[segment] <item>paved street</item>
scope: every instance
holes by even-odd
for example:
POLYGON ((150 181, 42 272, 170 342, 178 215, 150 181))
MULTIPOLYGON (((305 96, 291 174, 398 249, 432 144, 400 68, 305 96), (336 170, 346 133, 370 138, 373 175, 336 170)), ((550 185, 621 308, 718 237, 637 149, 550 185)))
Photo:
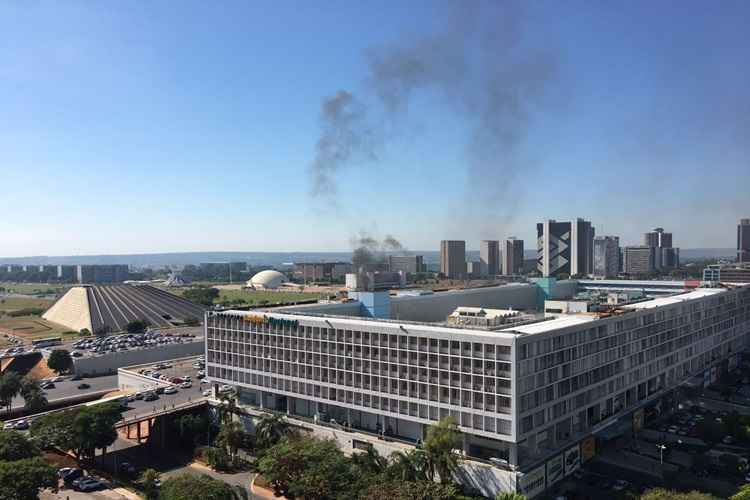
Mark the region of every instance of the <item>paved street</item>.
MULTIPOLYGON (((56 383, 54 388, 45 390, 48 400, 52 401, 69 397, 83 395, 87 393, 99 392, 105 390, 117 390, 117 375, 110 375, 106 376, 85 378, 79 381, 72 381, 68 376, 64 381, 56 383), (77 388, 81 383, 85 383, 91 386, 89 389, 82 390, 77 388)), ((19 407, 23 407, 24 401, 22 397, 18 396, 13 400, 13 408, 19 407)))

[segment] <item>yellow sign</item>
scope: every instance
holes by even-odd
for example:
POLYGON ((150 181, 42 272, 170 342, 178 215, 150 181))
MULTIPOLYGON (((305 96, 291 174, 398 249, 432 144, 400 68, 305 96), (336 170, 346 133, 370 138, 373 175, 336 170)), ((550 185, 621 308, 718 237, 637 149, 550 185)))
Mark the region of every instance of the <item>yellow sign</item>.
POLYGON ((243 316, 243 320, 251 323, 256 326, 260 326, 265 325, 287 327, 296 328, 300 325, 298 320, 291 320, 276 318, 265 315, 255 315, 251 314, 243 316))

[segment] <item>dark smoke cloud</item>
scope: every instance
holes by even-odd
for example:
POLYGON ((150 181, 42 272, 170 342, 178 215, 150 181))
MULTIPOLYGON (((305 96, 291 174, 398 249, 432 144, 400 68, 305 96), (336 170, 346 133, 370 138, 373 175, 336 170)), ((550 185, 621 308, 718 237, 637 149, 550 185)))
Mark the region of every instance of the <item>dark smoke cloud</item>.
POLYGON ((361 232, 358 237, 352 238, 351 243, 353 248, 352 263, 355 270, 357 270, 361 267, 376 266, 384 264, 387 254, 395 252, 403 252, 407 249, 392 235, 386 235, 381 242, 365 232, 361 232))
POLYGON ((373 153, 360 148, 372 142, 358 135, 361 130, 382 137, 382 124, 395 122, 405 115, 415 97, 426 94, 437 96, 447 110, 457 113, 467 124, 465 172, 467 179, 481 178, 480 184, 473 184, 472 198, 495 204, 490 208, 497 210, 525 166, 520 153, 532 115, 556 73, 556 61, 553 55, 523 47, 523 17, 516 4, 464 1, 448 15, 442 29, 424 36, 370 49, 365 52, 368 71, 365 77, 367 102, 374 105, 366 111, 362 106, 357 113, 326 113, 332 99, 358 102, 350 91, 341 91, 323 101, 324 126, 313 165, 314 195, 326 195, 335 192, 337 176, 355 155, 373 153))
POLYGON ((373 160, 376 156, 374 132, 367 126, 365 106, 357 100, 353 94, 345 90, 339 90, 335 95, 325 98, 321 105, 321 135, 316 144, 316 154, 312 166, 313 181, 312 192, 313 196, 322 196, 333 197, 336 193, 336 177, 340 169, 349 162, 363 156, 373 160))

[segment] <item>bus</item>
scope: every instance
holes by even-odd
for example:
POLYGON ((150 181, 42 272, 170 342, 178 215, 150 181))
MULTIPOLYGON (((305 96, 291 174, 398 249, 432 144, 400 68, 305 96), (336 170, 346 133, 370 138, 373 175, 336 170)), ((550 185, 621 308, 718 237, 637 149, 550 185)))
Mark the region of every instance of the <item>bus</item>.
POLYGON ((52 346, 61 345, 62 343, 62 337, 49 337, 41 339, 32 340, 32 346, 35 348, 43 348, 52 346))

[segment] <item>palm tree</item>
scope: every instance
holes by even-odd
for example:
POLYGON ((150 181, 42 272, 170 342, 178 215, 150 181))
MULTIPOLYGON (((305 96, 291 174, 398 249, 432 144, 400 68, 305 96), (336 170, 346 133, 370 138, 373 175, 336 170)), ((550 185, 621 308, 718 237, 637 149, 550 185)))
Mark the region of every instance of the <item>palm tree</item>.
POLYGON ((238 450, 245 440, 245 433, 240 422, 229 422, 223 424, 216 439, 217 444, 225 448, 233 461, 238 450))
POLYGON ((0 374, 0 405, 6 407, 7 411, 11 411, 12 401, 19 393, 22 385, 22 380, 20 376, 17 372, 9 371, 4 374, 0 374))
POLYGON ((219 406, 219 422, 228 422, 232 420, 232 415, 237 412, 236 393, 232 392, 224 392, 219 394, 220 405, 219 406))
POLYGON ((371 446, 369 446, 364 453, 356 453, 352 455, 352 461, 363 471, 373 476, 379 475, 387 469, 389 464, 387 458, 382 456, 371 446))
POLYGON ((427 461, 424 451, 419 449, 414 449, 407 452, 395 452, 391 454, 387 470, 388 475, 400 481, 409 482, 424 480, 428 480, 427 461))
POLYGON ((262 448, 266 448, 274 445, 290 432, 289 424, 282 415, 278 414, 265 413, 260 416, 260 418, 256 426, 256 438, 258 445, 262 448))
POLYGON ((460 458, 453 450, 460 445, 461 435, 454 417, 447 417, 440 420, 436 425, 432 426, 428 430, 424 445, 424 449, 427 466, 427 474, 429 479, 434 480, 437 475, 442 483, 446 483, 451 482, 453 473, 458 469, 460 458))

